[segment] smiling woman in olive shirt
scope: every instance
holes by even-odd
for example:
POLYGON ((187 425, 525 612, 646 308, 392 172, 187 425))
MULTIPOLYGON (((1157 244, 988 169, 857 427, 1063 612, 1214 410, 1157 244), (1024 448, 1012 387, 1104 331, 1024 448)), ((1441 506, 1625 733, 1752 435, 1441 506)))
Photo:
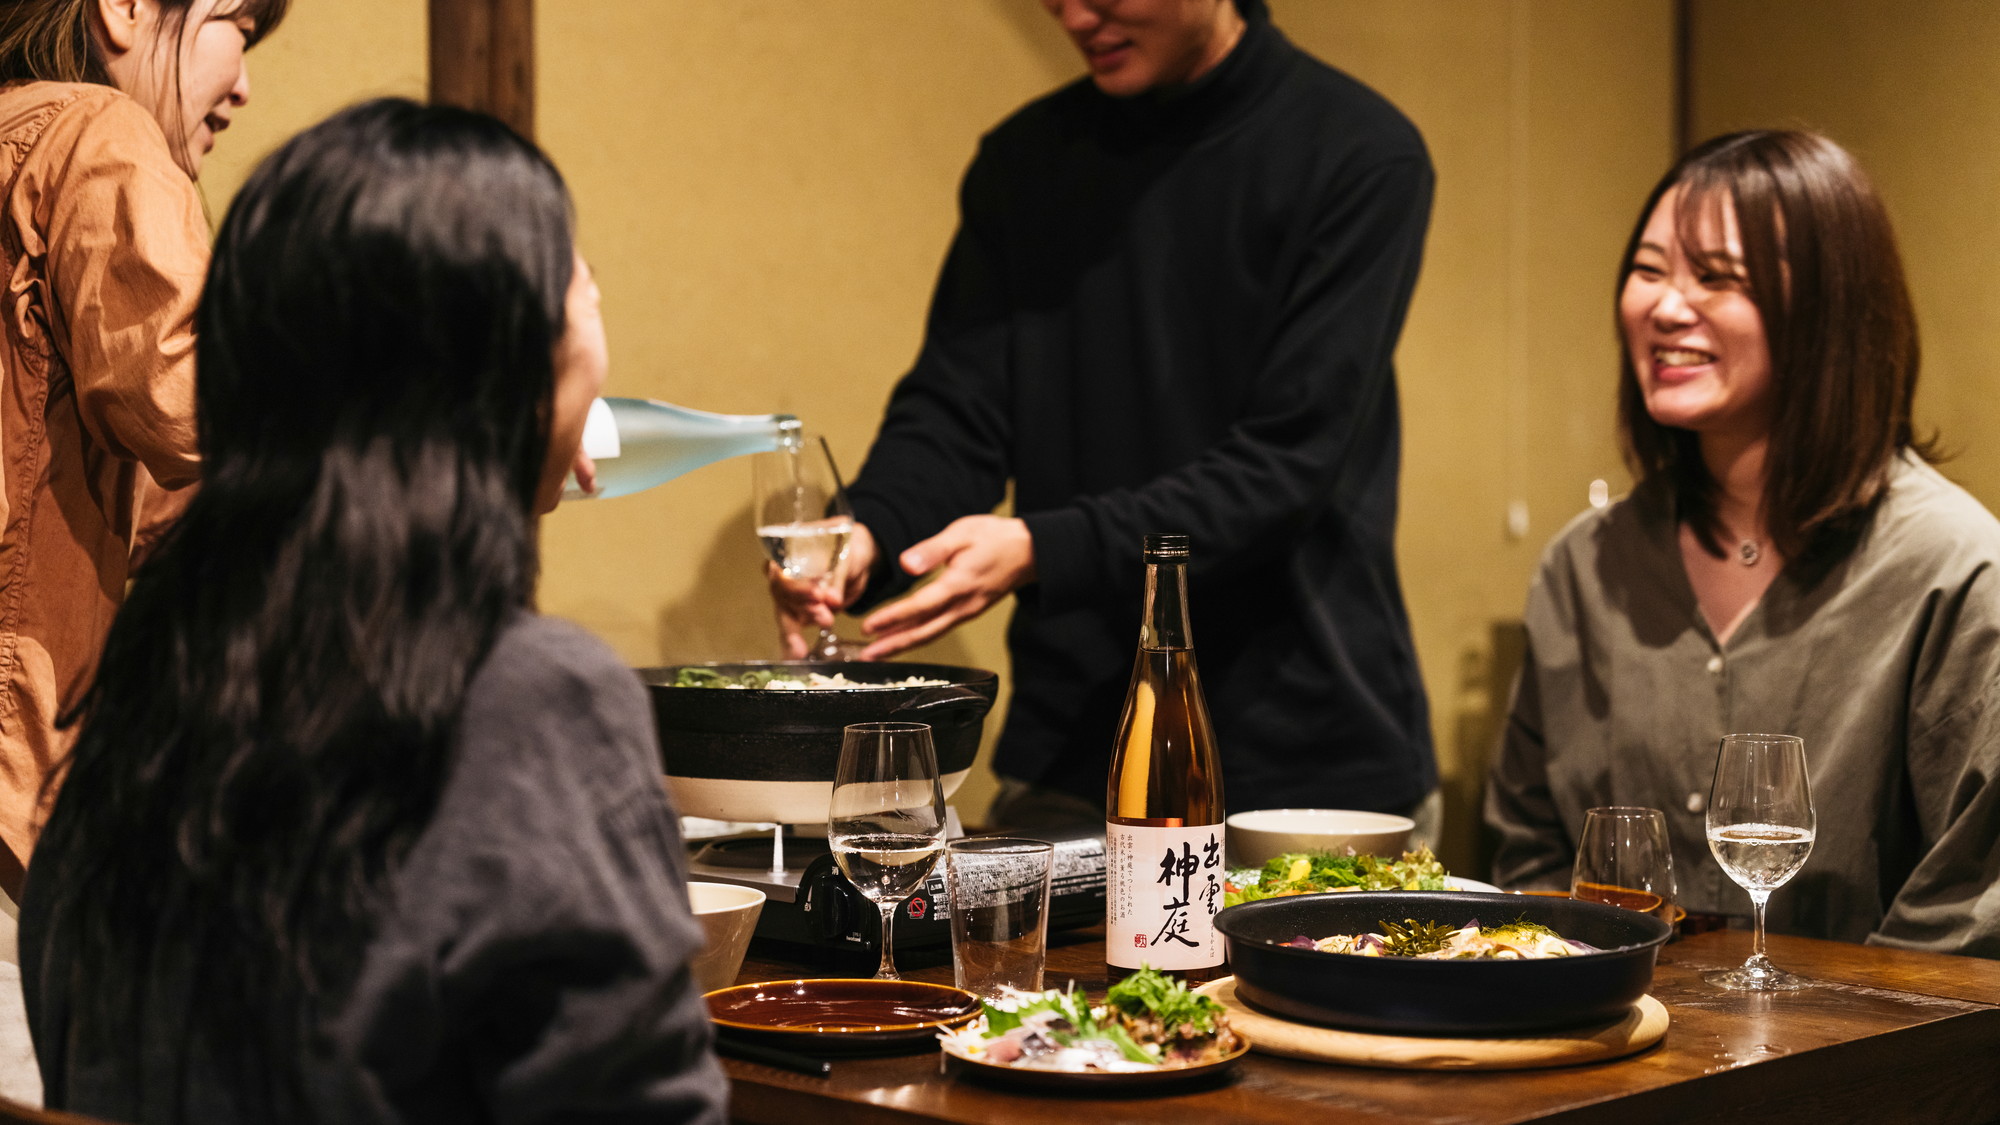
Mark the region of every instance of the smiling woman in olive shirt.
POLYGON ((1784 732, 1804 737, 1818 819, 1817 842, 1804 870, 1771 899, 1772 931, 2000 957, 2000 889, 1993 870, 2000 802, 2000 521, 1924 462, 1910 420, 1919 357, 1913 316, 1887 215, 1853 158, 1828 140, 1800 133, 1759 132, 1721 137, 1689 153, 1656 187, 1625 254, 1618 311, 1625 348, 1620 423, 1638 484, 1630 497, 1579 518, 1548 549, 1528 600, 1528 652, 1486 809, 1501 838, 1494 877, 1505 886, 1565 886, 1585 808, 1609 804, 1658 806, 1669 818, 1682 905, 1692 911, 1747 914, 1748 898, 1707 854, 1704 815, 1718 741, 1725 732, 1784 732))
POLYGON ((218 134, 249 98, 243 53, 281 20, 289 0, 12 0, 0 4, 0 252, 7 286, 0 346, 0 591, 0 888, 18 894, 19 865, 32 846, 43 779, 69 745, 57 719, 78 700, 125 588, 134 549, 178 510, 181 500, 151 487, 189 485, 198 474, 193 406, 193 315, 208 260, 209 229, 194 179, 218 134))

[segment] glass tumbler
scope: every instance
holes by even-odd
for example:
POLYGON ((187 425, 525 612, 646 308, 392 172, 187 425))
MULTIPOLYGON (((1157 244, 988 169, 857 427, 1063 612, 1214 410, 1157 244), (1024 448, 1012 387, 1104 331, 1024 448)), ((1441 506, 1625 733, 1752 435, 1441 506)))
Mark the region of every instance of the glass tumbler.
POLYGON ((1675 876, 1664 814, 1659 810, 1645 807, 1613 806, 1588 809, 1572 873, 1571 898, 1606 903, 1654 915, 1672 925, 1677 921, 1675 876))
POLYGON ((1030 991, 1042 990, 1053 867, 1053 844, 1038 840, 1004 837, 976 837, 957 840, 946 847, 945 866, 956 986, 981 997, 994 997, 1007 987, 1030 991))

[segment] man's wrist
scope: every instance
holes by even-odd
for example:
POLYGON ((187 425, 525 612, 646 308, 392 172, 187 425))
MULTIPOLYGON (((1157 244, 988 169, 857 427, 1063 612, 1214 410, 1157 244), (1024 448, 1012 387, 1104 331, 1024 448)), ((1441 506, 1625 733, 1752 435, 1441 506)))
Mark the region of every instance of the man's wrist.
POLYGON ((1014 584, 1016 588, 1037 581, 1038 570, 1036 553, 1033 533, 1024 519, 1017 517, 1009 517, 1007 521, 1020 537, 1025 558, 1017 567, 1017 578, 1014 584))
POLYGON ((1019 518, 1029 533, 1034 562, 1034 577, 1044 609, 1074 607, 1087 597, 1092 587, 1091 573, 1096 555, 1096 535, 1085 512, 1075 506, 1029 513, 1019 518))

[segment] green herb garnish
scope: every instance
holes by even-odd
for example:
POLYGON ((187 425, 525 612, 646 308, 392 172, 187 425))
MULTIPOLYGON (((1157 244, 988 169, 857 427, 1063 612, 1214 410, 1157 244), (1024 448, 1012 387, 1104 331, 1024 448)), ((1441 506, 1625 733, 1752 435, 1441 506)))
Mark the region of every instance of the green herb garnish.
POLYGON ((723 674, 711 668, 696 666, 689 666, 678 669, 671 686, 678 687, 711 688, 727 688, 734 687, 763 688, 773 679, 778 677, 779 673, 766 669, 746 671, 734 676, 723 674))
POLYGON ((1051 990, 1032 1000, 1014 1007, 999 1006, 990 1001, 981 1001, 987 1021, 985 1037, 996 1037, 1021 1025, 1025 1016, 1042 1011, 1053 1011, 1073 1025, 1093 1027, 1087 1002, 1073 991, 1066 993, 1051 990))
POLYGON ((1454 928, 1437 922, 1418 922, 1413 919, 1405 919, 1402 925, 1385 921, 1380 923, 1385 941, 1384 955, 1410 957, 1438 951, 1449 937, 1458 931, 1454 928))
POLYGON ((1215 1016, 1226 1010, 1219 1002, 1190 991, 1184 981, 1145 967, 1109 988, 1106 999, 1110 1006, 1131 1017, 1152 1016, 1160 1022, 1165 1033, 1171 1035, 1179 1026, 1191 1026, 1205 1034, 1215 1032, 1215 1016))
POLYGON ((1158 1064, 1161 1059, 1156 1049, 1151 1050, 1136 1043, 1122 1025, 1112 1021, 1099 1027, 1093 1036, 1079 1036, 1078 1038, 1095 1038, 1108 1041, 1118 1048, 1122 1056, 1128 1061, 1143 1063, 1158 1064))

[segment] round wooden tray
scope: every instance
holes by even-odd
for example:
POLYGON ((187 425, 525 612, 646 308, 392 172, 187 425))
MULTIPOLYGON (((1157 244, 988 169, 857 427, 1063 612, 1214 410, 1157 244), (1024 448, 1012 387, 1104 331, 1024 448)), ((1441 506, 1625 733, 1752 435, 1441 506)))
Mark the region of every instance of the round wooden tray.
POLYGON ((1670 1021, 1665 1007, 1651 995, 1642 996, 1625 1017, 1614 1023, 1517 1038, 1455 1038, 1386 1035, 1298 1023, 1258 1011, 1237 998, 1233 975, 1203 985, 1196 991, 1227 1006, 1232 1026, 1250 1041, 1253 1050, 1291 1058, 1385 1068, 1444 1070, 1498 1070, 1554 1067, 1616 1059, 1645 1049, 1662 1038, 1670 1021))

